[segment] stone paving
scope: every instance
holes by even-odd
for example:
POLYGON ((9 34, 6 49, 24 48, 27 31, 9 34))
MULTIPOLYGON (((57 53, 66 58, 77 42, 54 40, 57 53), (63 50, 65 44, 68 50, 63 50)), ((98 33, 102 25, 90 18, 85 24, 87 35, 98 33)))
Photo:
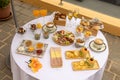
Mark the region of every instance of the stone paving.
MULTIPOLYGON (((12 80, 12 74, 10 70, 6 65, 6 60, 8 57, 10 53, 10 49, 11 41, 15 33, 15 27, 13 19, 11 19, 7 21, 0 22, 0 80, 12 80)), ((120 46, 120 37, 114 36, 108 33, 104 32, 103 33, 108 41, 109 49, 109 56, 108 60, 102 80, 120 80, 120 63, 119 65, 120 57, 120 53, 119 55, 120 49, 119 50, 120 46)), ((39 8, 36 8, 30 5, 24 3, 17 0, 14 0, 14 1, 17 17, 18 22, 19 26, 25 25, 24 24, 33 19, 35 18, 31 15, 29 14, 32 14, 32 10, 37 9, 39 8)))

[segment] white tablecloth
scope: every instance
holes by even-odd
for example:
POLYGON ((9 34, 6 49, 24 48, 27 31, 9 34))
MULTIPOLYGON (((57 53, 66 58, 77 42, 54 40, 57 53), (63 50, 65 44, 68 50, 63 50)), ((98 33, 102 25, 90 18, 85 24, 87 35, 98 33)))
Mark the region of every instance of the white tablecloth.
MULTIPOLYGON (((39 58, 39 59, 43 66, 37 73, 33 73, 29 67, 28 67, 27 63, 24 62, 29 60, 31 57, 23 55, 17 54, 16 51, 17 48, 24 39, 28 39, 35 41, 37 41, 36 40, 34 40, 34 36, 32 32, 31 32, 29 28, 30 24, 34 23, 38 23, 45 24, 45 22, 49 22, 53 20, 53 15, 48 16, 44 17, 44 21, 42 17, 29 22, 23 26, 27 29, 27 31, 24 35, 16 34, 13 39, 12 41, 11 48, 11 67, 13 75, 13 80, 101 80, 103 75, 104 70, 108 57, 109 51, 107 42, 103 34, 99 31, 97 36, 95 37, 91 37, 85 44, 86 48, 87 46, 89 50, 91 55, 92 56, 98 61, 100 68, 98 70, 94 70, 78 71, 73 71, 71 66, 71 62, 75 61, 74 60, 67 60, 65 58, 65 51, 68 50, 72 50, 76 49, 74 45, 75 44, 68 46, 60 46, 54 43, 51 38, 52 34, 50 34, 49 39, 44 39, 42 35, 41 36, 40 40, 37 40, 40 41, 48 44, 48 47, 43 58, 39 58), (62 51, 63 66, 60 68, 51 68, 50 63, 50 47, 61 47, 62 51), (102 52, 98 53, 92 51, 89 47, 89 42, 95 39, 96 38, 102 38, 106 45, 106 50, 102 52)), ((63 30, 61 29, 72 31, 73 33, 75 32, 75 28, 73 27, 68 27, 58 26, 58 29, 56 30, 63 30)), ((78 21, 80 21, 79 19, 78 21)))

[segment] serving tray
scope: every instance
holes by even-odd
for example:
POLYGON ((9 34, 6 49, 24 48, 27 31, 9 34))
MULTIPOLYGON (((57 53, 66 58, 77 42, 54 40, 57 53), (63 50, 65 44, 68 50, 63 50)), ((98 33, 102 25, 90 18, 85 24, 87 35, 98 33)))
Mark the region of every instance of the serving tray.
POLYGON ((65 58, 68 59, 77 59, 90 57, 90 53, 89 52, 87 53, 86 54, 83 58, 80 54, 79 56, 80 53, 78 52, 81 50, 74 50, 72 51, 66 51, 65 54, 65 58))
POLYGON ((92 67, 87 65, 87 63, 83 63, 83 65, 79 64, 82 62, 80 61, 78 61, 72 62, 72 68, 74 71, 87 70, 94 70, 99 69, 99 65, 96 59, 94 62, 94 65, 92 67))
POLYGON ((28 52, 28 47, 26 47, 25 43, 27 43, 25 42, 29 40, 23 40, 16 50, 16 53, 19 54, 20 54, 33 57, 41 57, 39 58, 43 57, 44 54, 48 46, 48 44, 43 43, 42 42, 43 45, 43 47, 38 49, 37 50, 35 45, 38 43, 41 43, 41 42, 36 42, 32 41, 32 45, 34 49, 32 49, 34 50, 30 52, 29 50, 28 52), (36 51, 38 50, 42 50, 42 52, 38 54, 36 51))

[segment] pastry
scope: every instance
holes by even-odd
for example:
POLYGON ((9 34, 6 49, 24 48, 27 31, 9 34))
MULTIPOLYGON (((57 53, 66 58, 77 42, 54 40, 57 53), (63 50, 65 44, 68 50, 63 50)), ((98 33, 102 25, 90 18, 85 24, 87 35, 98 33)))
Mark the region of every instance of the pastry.
POLYGON ((88 37, 92 36, 92 32, 90 31, 85 31, 84 35, 85 37, 86 38, 90 38, 88 37))
POLYGON ((84 48, 81 48, 79 52, 80 56, 81 57, 83 58, 90 57, 86 55, 90 52, 86 49, 88 48, 82 47, 84 48))
POLYGON ((35 50, 33 46, 29 46, 27 50, 29 52, 33 52, 35 50))
POLYGON ((21 26, 18 30, 18 33, 23 34, 27 31, 23 28, 21 26))
POLYGON ((32 30, 36 30, 37 28, 36 29, 36 24, 31 24, 30 30, 31 29, 32 30))
POLYGON ((83 27, 84 26, 81 25, 77 26, 76 31, 78 33, 82 33, 83 31, 83 27))

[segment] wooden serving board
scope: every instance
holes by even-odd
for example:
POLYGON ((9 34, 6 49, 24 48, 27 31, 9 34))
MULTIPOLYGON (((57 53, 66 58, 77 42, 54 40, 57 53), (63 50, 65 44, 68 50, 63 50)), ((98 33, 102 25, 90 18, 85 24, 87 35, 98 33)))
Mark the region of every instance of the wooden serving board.
POLYGON ((50 50, 50 59, 51 67, 55 68, 62 67, 62 61, 61 48, 59 47, 51 47, 50 50))
POLYGON ((94 66, 90 67, 88 65, 87 66, 85 62, 84 65, 80 65, 80 62, 82 61, 78 61, 72 62, 72 68, 74 71, 87 70, 92 70, 99 69, 99 66, 97 61, 95 59, 94 63, 94 66))
POLYGON ((88 53, 90 52, 86 53, 85 57, 80 56, 79 54, 79 50, 74 50, 72 51, 66 51, 65 54, 65 58, 68 59, 77 59, 90 57, 90 53, 88 53))

